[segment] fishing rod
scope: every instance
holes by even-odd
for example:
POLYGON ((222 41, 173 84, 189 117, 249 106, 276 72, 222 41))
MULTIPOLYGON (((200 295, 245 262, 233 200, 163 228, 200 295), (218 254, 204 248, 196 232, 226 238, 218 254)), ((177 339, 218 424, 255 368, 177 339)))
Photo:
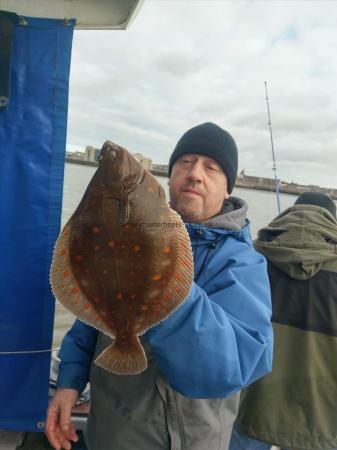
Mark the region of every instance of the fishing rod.
POLYGON ((268 123, 270 134, 272 153, 273 162, 273 166, 272 170, 274 171, 275 187, 275 188, 277 203, 278 214, 282 213, 281 212, 280 202, 279 181, 277 177, 275 153, 273 141, 273 137, 272 130, 270 113, 269 102, 267 87, 267 83, 268 82, 264 81, 265 87, 268 116, 268 123))

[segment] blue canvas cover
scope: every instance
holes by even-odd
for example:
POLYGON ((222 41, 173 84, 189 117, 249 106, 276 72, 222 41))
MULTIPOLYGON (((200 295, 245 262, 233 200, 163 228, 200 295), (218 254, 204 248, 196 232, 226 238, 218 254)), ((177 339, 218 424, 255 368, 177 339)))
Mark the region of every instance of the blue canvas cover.
POLYGON ((0 111, 0 428, 27 431, 39 431, 43 430, 47 405, 54 309, 54 302, 49 283, 49 271, 54 243, 60 230, 68 99, 68 85, 74 21, 30 18, 25 17, 15 24, 13 39, 10 75, 10 100, 6 111, 0 111))

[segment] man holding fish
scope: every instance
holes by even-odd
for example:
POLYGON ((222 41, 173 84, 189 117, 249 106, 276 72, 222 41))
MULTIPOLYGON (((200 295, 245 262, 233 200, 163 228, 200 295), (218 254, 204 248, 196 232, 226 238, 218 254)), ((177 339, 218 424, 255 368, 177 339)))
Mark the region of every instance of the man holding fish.
POLYGON ((57 392, 48 409, 46 432, 49 440, 55 449, 68 449, 79 439, 70 419, 71 410, 90 378, 91 408, 85 432, 86 444, 89 450, 183 450, 226 450, 237 413, 240 390, 271 370, 272 352, 271 302, 265 259, 253 249, 246 215, 247 203, 231 195, 237 174, 238 159, 235 141, 229 133, 213 123, 205 123, 189 129, 177 143, 169 162, 170 209, 166 203, 162 188, 125 150, 110 142, 104 143, 100 164, 78 208, 62 232, 55 247, 51 278, 54 295, 79 318, 65 337, 59 354, 61 361, 57 392), (161 227, 150 226, 157 221, 161 227))

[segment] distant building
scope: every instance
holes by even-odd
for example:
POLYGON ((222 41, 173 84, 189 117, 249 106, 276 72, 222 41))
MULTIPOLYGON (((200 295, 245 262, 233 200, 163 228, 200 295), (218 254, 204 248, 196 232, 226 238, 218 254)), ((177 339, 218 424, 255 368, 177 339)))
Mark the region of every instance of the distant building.
POLYGON ((95 162, 93 161, 98 161, 98 158, 100 153, 100 149, 96 149, 96 148, 90 145, 87 145, 85 149, 85 159, 88 161, 95 162))
POLYGON ((166 165, 152 164, 150 168, 151 172, 158 175, 167 176, 168 174, 168 165, 166 165))
MULTIPOLYGON (((67 157, 71 159, 81 159, 90 162, 98 162, 99 157, 101 150, 96 148, 91 145, 87 145, 85 148, 85 153, 77 152, 75 153, 67 152, 67 157)), ((151 169, 152 165, 152 159, 146 157, 139 153, 134 153, 133 155, 147 170, 151 169)))
POLYGON ((133 155, 137 160, 141 162, 141 163, 146 169, 150 169, 152 165, 152 159, 146 157, 139 153, 134 153, 133 155))
POLYGON ((75 160, 85 160, 85 154, 82 152, 77 151, 75 152, 71 152, 67 151, 66 154, 66 158, 69 158, 75 160))

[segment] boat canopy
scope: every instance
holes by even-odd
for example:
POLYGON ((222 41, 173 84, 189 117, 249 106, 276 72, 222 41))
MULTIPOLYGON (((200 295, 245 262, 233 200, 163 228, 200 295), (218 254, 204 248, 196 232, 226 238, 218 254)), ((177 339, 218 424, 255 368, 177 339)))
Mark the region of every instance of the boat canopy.
POLYGON ((49 379, 55 301, 52 295, 49 280, 49 273, 54 244, 60 230, 67 123, 69 78, 72 40, 74 27, 85 29, 126 29, 143 1, 130 0, 0 0, 0 250, 0 429, 24 431, 43 431, 48 401, 49 379))
POLYGON ((104 29, 117 30, 126 29, 130 24, 143 4, 144 0, 52 0, 0 0, 0 10, 4 10, 13 12, 21 16, 26 16, 43 18, 76 19, 76 29, 104 29))

